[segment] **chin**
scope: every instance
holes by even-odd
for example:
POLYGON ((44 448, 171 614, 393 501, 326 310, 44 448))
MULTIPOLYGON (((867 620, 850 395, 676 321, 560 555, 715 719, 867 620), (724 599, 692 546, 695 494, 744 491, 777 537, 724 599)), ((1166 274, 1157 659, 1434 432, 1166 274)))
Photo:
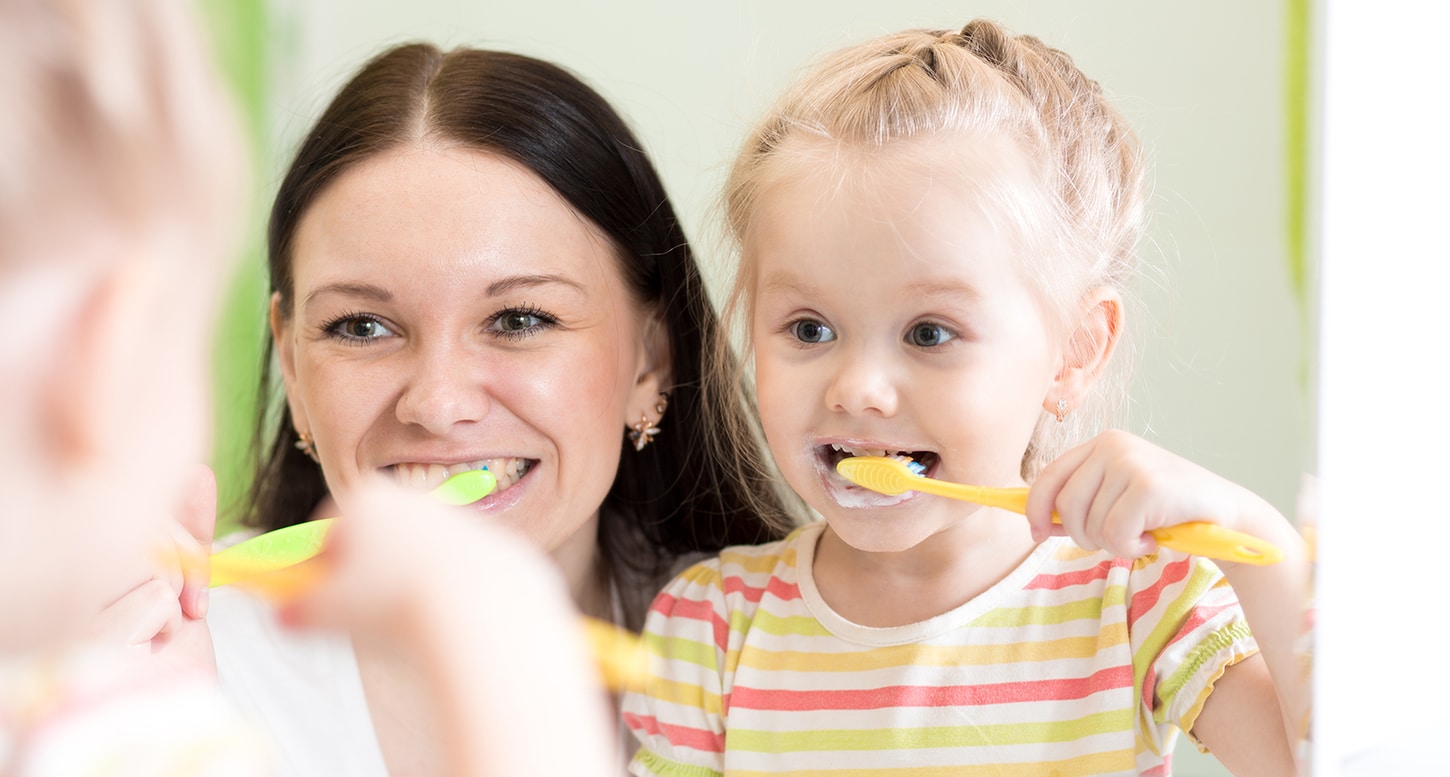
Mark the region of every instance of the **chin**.
POLYGON ((939 527, 899 514, 881 514, 876 511, 855 510, 843 511, 838 509, 823 514, 831 532, 843 543, 858 551, 873 553, 898 553, 912 550, 937 534, 939 527))

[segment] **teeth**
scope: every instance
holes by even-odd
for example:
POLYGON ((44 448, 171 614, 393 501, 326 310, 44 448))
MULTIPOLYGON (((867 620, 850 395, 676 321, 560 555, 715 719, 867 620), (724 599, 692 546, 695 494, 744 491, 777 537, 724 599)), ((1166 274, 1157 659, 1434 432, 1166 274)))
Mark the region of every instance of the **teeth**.
POLYGON ((862 449, 840 444, 831 444, 831 448, 835 451, 845 453, 851 456, 876 456, 878 457, 887 455, 888 451, 884 449, 862 449))
POLYGON ((391 469, 398 483, 410 488, 423 491, 435 489, 450 477, 461 472, 486 467, 495 475, 496 481, 495 493, 502 492, 516 483, 533 467, 530 459, 510 457, 445 465, 437 463, 404 463, 396 465, 391 469))

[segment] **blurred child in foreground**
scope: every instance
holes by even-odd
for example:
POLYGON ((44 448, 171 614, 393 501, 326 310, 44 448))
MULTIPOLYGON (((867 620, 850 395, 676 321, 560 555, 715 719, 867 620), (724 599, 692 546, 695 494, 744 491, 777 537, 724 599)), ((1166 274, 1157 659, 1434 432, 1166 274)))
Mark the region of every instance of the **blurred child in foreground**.
MULTIPOLYGON (((0 775, 248 775, 268 773, 266 743, 218 696, 206 622, 206 563, 215 517, 215 486, 201 462, 206 450, 210 324, 215 316, 243 200, 243 158, 236 126, 184 1, 97 3, 88 0, 0 0, 0 102, 9 110, 0 130, 0 310, 8 334, 0 342, 0 464, 6 471, 0 506, 0 775)), ((588 687, 592 680, 562 587, 545 563, 515 541, 381 491, 365 511, 338 533, 327 557, 334 576, 288 610, 293 623, 391 634, 399 649, 416 656, 439 705, 440 743, 453 774, 518 771, 509 753, 529 752, 534 766, 584 773, 610 762, 608 726, 588 687), (445 596, 454 586, 518 583, 535 595, 453 608, 445 596), (577 731, 570 748, 517 748, 546 716, 577 731), (526 613, 542 645, 490 640, 488 626, 526 613), (536 700, 525 691, 546 666, 572 693, 536 700), (389 563, 413 549, 437 559, 423 574, 415 564, 389 563)))

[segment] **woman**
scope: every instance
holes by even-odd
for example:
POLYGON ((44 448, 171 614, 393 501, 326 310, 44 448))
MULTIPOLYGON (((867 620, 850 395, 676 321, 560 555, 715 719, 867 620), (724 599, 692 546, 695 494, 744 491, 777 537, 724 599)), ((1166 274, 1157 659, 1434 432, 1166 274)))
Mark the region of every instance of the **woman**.
MULTIPOLYGON (((265 401, 258 434, 268 453, 254 485, 249 523, 265 531, 348 510, 355 486, 379 473, 421 490, 456 470, 486 464, 499 476, 499 490, 472 508, 480 517, 517 528, 554 556, 581 611, 638 629, 649 601, 671 571, 701 552, 779 537, 792 521, 756 450, 730 449, 722 428, 748 422, 751 408, 741 388, 725 401, 701 401, 703 363, 717 336, 717 324, 691 253, 658 177, 629 129, 596 92, 554 65, 513 54, 412 44, 391 49, 370 62, 345 86, 309 133, 280 188, 270 221, 271 336, 287 404, 278 413, 265 401)), ((402 774, 431 772, 429 722, 420 716, 413 667, 368 644, 279 638, 261 607, 224 591, 213 601, 211 620, 223 685, 272 726, 295 773, 402 774)), ((271 401, 270 354, 261 389, 271 401)))

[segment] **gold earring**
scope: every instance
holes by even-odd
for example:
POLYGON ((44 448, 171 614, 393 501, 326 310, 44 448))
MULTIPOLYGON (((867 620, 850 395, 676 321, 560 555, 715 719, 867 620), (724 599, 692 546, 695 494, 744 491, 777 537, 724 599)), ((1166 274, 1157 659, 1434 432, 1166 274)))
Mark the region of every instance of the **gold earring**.
POLYGON ((305 454, 315 462, 319 462, 318 456, 313 437, 308 432, 298 431, 298 440, 294 443, 294 447, 305 454))
MULTIPOLYGON (((639 421, 629 427, 628 437, 633 444, 636 452, 642 451, 652 440, 654 436, 660 433, 659 421, 651 422, 643 412, 639 421)), ((668 406, 668 393, 660 392, 655 408, 657 414, 661 420, 668 406)))
POLYGON ((1068 410, 1068 402, 1064 399, 1058 399, 1056 403, 1055 414, 1056 418, 1059 423, 1063 423, 1068 410))
POLYGON ((637 452, 643 450, 661 430, 657 425, 651 424, 643 413, 640 420, 631 426, 628 436, 637 452))

